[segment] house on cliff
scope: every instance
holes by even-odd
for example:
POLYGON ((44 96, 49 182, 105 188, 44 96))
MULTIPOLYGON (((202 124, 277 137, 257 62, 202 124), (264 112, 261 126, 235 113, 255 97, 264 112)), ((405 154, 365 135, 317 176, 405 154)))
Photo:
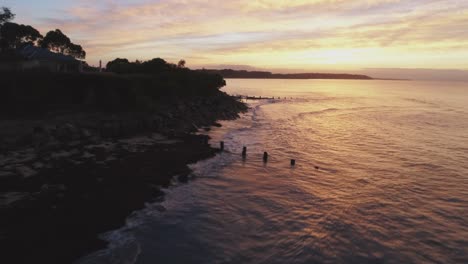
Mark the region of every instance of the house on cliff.
POLYGON ((10 54, 7 59, 2 59, 0 62, 0 71, 37 71, 60 72, 82 72, 83 68, 82 61, 78 60, 71 56, 53 52, 42 48, 30 45, 28 45, 18 50, 17 50, 15 54, 10 54))

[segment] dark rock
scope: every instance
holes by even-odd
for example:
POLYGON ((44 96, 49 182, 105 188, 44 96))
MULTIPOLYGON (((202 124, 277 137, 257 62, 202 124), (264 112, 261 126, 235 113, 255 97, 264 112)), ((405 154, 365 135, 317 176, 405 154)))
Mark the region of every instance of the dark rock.
POLYGON ((183 183, 187 183, 189 178, 188 175, 179 175, 178 177, 178 181, 183 183))
MULTIPOLYGON (((153 200, 164 201, 164 192, 157 186, 168 187, 176 174, 180 182, 187 182, 190 177, 190 170, 187 164, 213 156, 217 151, 207 144, 209 137, 186 133, 201 127, 218 126, 215 120, 236 118, 237 112, 246 110, 245 106, 234 99, 220 94, 209 96, 193 96, 185 98, 165 97, 154 103, 155 107, 153 113, 102 113, 91 112, 82 114, 82 117, 69 116, 49 122, 58 125, 53 129, 47 129, 45 125, 35 130, 29 125, 26 135, 5 138, 2 149, 18 149, 21 144, 32 144, 32 134, 47 136, 34 138, 40 147, 36 151, 37 157, 27 163, 27 167, 34 162, 40 161, 44 166, 33 166, 38 176, 26 178, 22 178, 17 174, 2 168, 2 172, 6 171, 1 180, 0 189, 9 191, 13 189, 34 194, 31 199, 25 199, 20 206, 16 204, 3 213, 0 219, 0 245, 4 259, 16 259, 21 263, 71 263, 84 254, 105 247, 106 243, 98 238, 98 234, 121 227, 130 213, 144 206, 145 202, 153 200), (95 147, 88 150, 83 144, 103 144, 103 138, 115 138, 139 135, 154 131, 175 137, 183 142, 170 145, 151 145, 143 152, 130 152, 122 148, 95 147), (65 153, 77 148, 80 152, 75 155, 50 159, 48 152, 65 153), (115 156, 119 159, 106 162, 105 166, 95 162, 92 155, 88 158, 82 158, 85 150, 93 153, 98 161, 104 161, 110 156, 115 156), (69 146, 71 141, 79 142, 74 148, 69 146), (81 164, 73 163, 72 160, 81 160, 81 164), (29 254, 23 254, 26 248, 29 254)), ((162 205, 159 209, 162 213, 165 209, 162 205)))
POLYGON ((15 183, 19 182, 21 176, 10 171, 0 171, 0 190, 5 190, 4 188, 11 184, 15 182, 15 183))
POLYGON ((160 188, 159 186, 151 184, 150 187, 150 189, 153 195, 157 197, 162 196, 165 194, 160 188))
POLYGON ((31 137, 33 146, 36 148, 38 148, 47 144, 50 138, 49 134, 45 128, 41 126, 38 126, 34 127, 32 136, 31 137))
POLYGON ((91 137, 92 136, 92 132, 91 134, 90 130, 83 128, 85 129, 81 129, 81 136, 83 139, 87 139, 91 137))
POLYGON ((37 174, 37 171, 36 171, 31 168, 27 166, 19 166, 17 167, 16 168, 16 172, 24 178, 32 177, 33 176, 37 174))
POLYGON ((154 208, 160 212, 164 212, 168 210, 163 206, 161 205, 155 205, 154 208))

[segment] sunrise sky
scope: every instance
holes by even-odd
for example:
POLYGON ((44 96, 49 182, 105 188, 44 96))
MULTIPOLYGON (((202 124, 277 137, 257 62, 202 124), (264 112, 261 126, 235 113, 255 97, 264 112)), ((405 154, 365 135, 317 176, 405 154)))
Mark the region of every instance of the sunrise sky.
POLYGON ((101 58, 104 62, 119 57, 125 57, 131 60, 161 57, 173 63, 185 58, 189 67, 244 65, 265 69, 309 71, 356 70, 366 68, 420 68, 468 70, 468 0, 413 0, 409 1, 387 0, 276 0, 240 0, 236 1, 180 0, 157 1, 141 0, 106 0, 102 1, 78 0, 43 0, 39 1, 13 0, 1 0, 0 5, 10 7, 17 15, 15 22, 33 25, 44 34, 49 30, 59 28, 75 42, 81 44, 87 52, 87 61, 95 66, 101 58))

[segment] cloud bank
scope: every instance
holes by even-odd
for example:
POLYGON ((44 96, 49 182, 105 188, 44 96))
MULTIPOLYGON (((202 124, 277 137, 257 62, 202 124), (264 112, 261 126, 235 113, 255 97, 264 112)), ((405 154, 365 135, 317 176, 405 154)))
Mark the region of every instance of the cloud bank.
MULTIPOLYGON (((453 0, 419 0, 411 1, 389 0, 298 0, 294 1, 276 0, 266 0, 210 1, 206 0, 128 1, 118 0, 94 1, 64 1, 59 7, 50 6, 50 12, 36 13, 31 19, 32 23, 44 32, 51 29, 60 28, 77 42, 82 43, 88 53, 88 60, 92 63, 123 57, 133 60, 161 57, 173 62, 183 58, 193 67, 227 64, 248 65, 261 68, 285 68, 303 70, 351 69, 368 68, 435 68, 468 69, 468 2, 453 0)), ((44 1, 45 9, 50 1, 44 1)), ((15 0, 16 5, 21 9, 21 5, 15 0)))

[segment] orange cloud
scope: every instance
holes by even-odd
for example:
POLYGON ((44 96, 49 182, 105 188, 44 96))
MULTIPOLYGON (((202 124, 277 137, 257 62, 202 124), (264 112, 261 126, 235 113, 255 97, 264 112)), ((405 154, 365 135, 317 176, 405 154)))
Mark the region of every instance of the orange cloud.
POLYGON ((277 0, 245 0, 216 2, 205 0, 175 0, 171 1, 145 1, 135 4, 128 1, 106 1, 99 4, 89 1, 78 1, 67 9, 61 17, 51 17, 40 20, 40 29, 60 28, 83 45, 88 52, 88 58, 93 64, 100 59, 109 60, 119 56, 131 59, 149 59, 153 57, 161 57, 174 61, 184 57, 191 65, 230 64, 246 64, 259 67, 287 67, 301 69, 312 69, 332 67, 356 68, 365 67, 396 67, 398 63, 410 67, 428 66, 436 68, 443 67, 468 69, 468 61, 462 59, 468 55, 468 3, 454 0, 419 0, 413 1, 387 0, 299 0, 295 1, 277 0))

